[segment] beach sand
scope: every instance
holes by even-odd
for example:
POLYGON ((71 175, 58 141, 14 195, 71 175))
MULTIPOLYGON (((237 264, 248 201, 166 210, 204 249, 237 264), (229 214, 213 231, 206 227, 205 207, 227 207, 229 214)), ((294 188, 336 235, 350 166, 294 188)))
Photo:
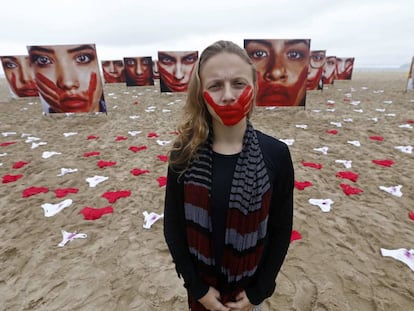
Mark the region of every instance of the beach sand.
MULTIPOLYGON (((178 278, 164 239, 162 220, 155 222, 150 229, 144 229, 144 211, 162 214, 165 188, 161 182, 166 175, 167 163, 162 160, 175 136, 175 127, 186 98, 185 94, 160 94, 158 86, 128 88, 122 84, 105 84, 105 97, 108 108, 108 115, 43 116, 38 98, 9 100, 6 80, 0 80, 0 177, 23 174, 19 180, 0 184, 0 310, 186 310, 186 295, 182 280, 178 278), (61 202, 71 198, 74 203, 54 216, 46 218, 41 204, 61 202), (80 211, 85 207, 102 208, 113 207, 113 212, 95 220, 85 220, 80 211), (62 230, 87 234, 85 239, 75 239, 61 248, 62 230), (102 194, 115 191, 131 191, 130 195, 110 203, 102 194), (46 187, 49 192, 23 197, 23 191, 30 187, 46 187), (78 192, 57 199, 55 189, 78 188, 78 192), (97 175, 109 178, 95 187, 90 187, 86 179, 97 175), (117 163, 101 169, 97 164, 99 160, 117 163), (78 171, 60 176, 61 168, 70 168, 78 171), (41 156, 47 151, 60 152, 46 159, 41 156), (134 169, 150 171, 137 176, 130 172, 134 169), (131 146, 147 148, 136 152, 129 150, 131 146), (12 168, 19 161, 28 162, 20 168, 12 168), (99 152, 99 155, 85 157, 87 152, 99 152), (32 149, 32 142, 44 144, 32 149)), ((414 145, 414 105, 414 92, 404 93, 406 78, 405 72, 355 72, 352 81, 337 81, 323 90, 308 92, 306 108, 282 108, 271 110, 261 107, 256 108, 251 121, 256 128, 285 141, 294 140, 290 148, 295 169, 295 180, 299 182, 310 181, 313 185, 302 190, 295 189, 294 228, 303 238, 292 242, 285 262, 278 276, 276 292, 264 303, 267 310, 414 310, 414 271, 400 261, 381 255, 380 249, 414 248, 414 221, 407 216, 414 208, 414 155, 400 151, 394 147, 414 145), (309 203, 310 199, 330 199, 334 202, 328 213, 309 203), (340 171, 351 171, 359 175, 356 182, 335 176, 340 171), (380 188, 401 185, 402 197, 396 197, 380 188), (347 196, 340 186, 342 182, 363 192, 347 196), (374 164, 372 160, 394 160, 392 167, 374 164), (353 166, 349 170, 335 160, 351 160, 353 166), (321 169, 304 166, 302 162, 321 164, 321 169), (317 150, 328 146, 327 155, 317 150), (361 142, 359 148, 351 142, 361 142)))

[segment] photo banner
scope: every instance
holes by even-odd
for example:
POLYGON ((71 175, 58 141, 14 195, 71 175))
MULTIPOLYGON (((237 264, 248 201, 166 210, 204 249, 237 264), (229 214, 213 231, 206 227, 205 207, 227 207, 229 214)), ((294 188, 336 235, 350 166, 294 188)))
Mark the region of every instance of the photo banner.
POLYGON ((27 55, 13 55, 9 56, 0 56, 0 58, 7 82, 8 82, 10 93, 12 98, 37 97, 38 93, 34 77, 33 71, 30 65, 29 56, 27 55))
POLYGON ((125 79, 124 64, 123 60, 103 60, 102 62, 101 60, 101 65, 103 73, 104 81, 106 83, 125 83, 125 79))
POLYGON ((325 62, 322 75, 323 85, 329 85, 333 84, 336 77, 336 56, 326 56, 325 62))
POLYGON ((46 114, 53 113, 81 113, 106 112, 106 107, 104 98, 103 85, 99 69, 95 44, 72 44, 70 45, 39 45, 27 46, 30 62, 34 72, 36 84, 38 89, 43 109, 46 114))
POLYGON ((336 60, 336 80, 351 80, 352 76, 355 58, 353 57, 338 57, 337 55, 336 60))
POLYGON ((147 86, 154 85, 153 72, 153 66, 152 57, 148 56, 140 57, 124 57, 125 73, 126 86, 147 86))
POLYGON ((323 89, 323 81, 322 77, 326 56, 326 51, 324 50, 315 50, 311 52, 307 80, 307 90, 319 90, 323 89))
POLYGON ((310 39, 244 39, 244 47, 257 69, 258 75, 258 91, 256 101, 257 106, 305 106, 306 100, 306 95, 307 79, 310 56, 310 39))
POLYGON ((160 78, 160 88, 161 92, 186 92, 191 75, 195 65, 198 58, 198 51, 158 51, 158 67, 160 78))
POLYGON ((411 63, 409 69, 407 82, 406 86, 406 90, 413 90, 414 88, 414 57, 412 57, 411 63))

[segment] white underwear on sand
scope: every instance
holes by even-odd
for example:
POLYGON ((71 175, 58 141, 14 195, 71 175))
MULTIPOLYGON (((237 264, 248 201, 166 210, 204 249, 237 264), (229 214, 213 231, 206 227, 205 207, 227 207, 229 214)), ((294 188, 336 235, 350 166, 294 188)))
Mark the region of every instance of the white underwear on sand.
POLYGON ((167 145, 172 141, 162 140, 158 140, 156 141, 158 145, 163 146, 167 145))
POLYGON ((323 212, 329 212, 331 208, 331 204, 332 204, 335 202, 330 199, 315 199, 311 198, 310 200, 309 198, 309 203, 313 205, 319 206, 319 207, 322 211, 323 212))
POLYGON ((317 151, 323 153, 325 155, 327 155, 329 148, 330 147, 325 146, 323 146, 325 147, 315 148, 312 150, 317 151))
POLYGON ((56 176, 64 176, 66 174, 76 172, 79 170, 77 168, 73 169, 69 168, 61 168, 61 173, 56 176))
POLYGON ((380 189, 389 193, 395 196, 400 197, 403 195, 401 191, 402 185, 398 185, 396 186, 387 187, 383 186, 379 186, 380 189))
POLYGON ((52 156, 61 154, 63 153, 52 151, 45 151, 44 153, 43 151, 42 158, 46 159, 52 157, 52 156))
POLYGON ((404 153, 406 153, 411 154, 413 150, 413 147, 411 146, 395 146, 395 150, 396 149, 404 153))
POLYGON ((77 238, 87 238, 87 235, 83 233, 79 233, 73 232, 73 233, 65 231, 66 230, 61 230, 63 238, 62 240, 58 245, 59 247, 63 247, 69 242, 77 238))
POLYGON ((358 141, 348 141, 346 142, 355 146, 360 147, 361 145, 362 144, 358 141))
POLYGON ((42 145, 46 145, 48 143, 44 142, 40 142, 38 143, 32 142, 31 149, 34 149, 42 145))
POLYGON ((95 175, 96 176, 92 177, 86 178, 86 180, 89 184, 90 187, 95 187, 100 183, 110 178, 108 177, 107 177, 95 175))
POLYGON ((339 163, 344 165, 346 169, 347 167, 348 169, 352 167, 352 161, 350 160, 335 160, 336 163, 339 163))
POLYGON ((381 248, 380 250, 382 256, 386 256, 391 257, 404 263, 409 266, 410 269, 414 271, 414 249, 410 249, 410 250, 403 248, 397 249, 393 249, 393 250, 381 248))
POLYGON ((149 213, 146 211, 143 212, 144 217, 144 221, 143 228, 148 229, 150 229, 153 224, 160 219, 164 217, 164 215, 162 214, 158 214, 153 212, 149 213))
POLYGON ((78 134, 78 132, 66 132, 68 133, 64 133, 62 134, 66 137, 73 136, 78 134))
POLYGON ((71 199, 67 199, 57 204, 46 203, 41 205, 41 206, 44 210, 45 217, 51 217, 57 214, 65 208, 69 207, 72 203, 73 202, 71 199))

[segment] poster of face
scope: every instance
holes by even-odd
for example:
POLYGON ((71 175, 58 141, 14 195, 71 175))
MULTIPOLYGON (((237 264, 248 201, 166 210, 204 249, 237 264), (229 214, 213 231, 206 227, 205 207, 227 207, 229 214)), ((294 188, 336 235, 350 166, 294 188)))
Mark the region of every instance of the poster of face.
POLYGON ((158 79, 160 78, 158 66, 158 60, 153 60, 153 65, 152 63, 153 69, 153 77, 154 79, 158 79))
POLYGON ((336 60, 336 79, 339 80, 351 80, 352 76, 353 69, 355 57, 338 57, 337 55, 336 60))
POLYGON ((305 106, 306 98, 306 91, 307 79, 310 55, 310 39, 244 39, 244 47, 253 62, 256 66, 258 74, 258 90, 256 102, 257 106, 305 106))
POLYGON ((103 75, 105 83, 124 83, 125 81, 124 64, 123 60, 103 60, 105 61, 101 61, 101 65, 103 73, 103 75))
POLYGON ((106 112, 106 107, 104 99, 103 84, 101 78, 95 45, 93 44, 76 44, 72 45, 36 45, 28 46, 29 59, 35 75, 35 79, 44 111, 46 113, 77 113, 106 112))
POLYGON ((0 56, 0 58, 5 75, 7 81, 8 81, 10 92, 12 98, 34 97, 38 96, 38 93, 35 82, 32 67, 31 68, 28 55, 14 55, 12 56, 0 56))
POLYGON ((311 52, 309 66, 307 80, 307 90, 315 90, 322 89, 323 87, 323 82, 322 77, 323 69, 325 62, 326 51, 324 50, 315 50, 311 52))
POLYGON ((158 51, 158 67, 160 78, 160 86, 161 92, 186 92, 191 75, 195 65, 198 58, 198 51, 158 51))
POLYGON ((126 86, 147 86, 154 85, 152 61, 152 57, 148 56, 144 57, 124 57, 126 86))
POLYGON ((405 88, 408 90, 413 90, 414 88, 414 57, 412 57, 411 63, 408 75, 407 87, 405 88))
POLYGON ((325 64, 324 64, 322 77, 323 83, 323 85, 328 85, 333 84, 336 77, 336 56, 326 56, 325 64))

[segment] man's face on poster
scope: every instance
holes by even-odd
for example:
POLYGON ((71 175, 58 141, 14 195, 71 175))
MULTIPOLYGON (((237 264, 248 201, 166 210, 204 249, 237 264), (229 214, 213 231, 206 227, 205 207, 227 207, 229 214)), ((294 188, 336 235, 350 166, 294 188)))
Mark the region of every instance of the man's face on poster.
POLYGON ((15 56, 5 56, 1 57, 1 61, 6 78, 13 93, 18 97, 27 97, 38 96, 38 92, 36 86, 34 78, 33 71, 30 65, 29 57, 25 55, 19 55, 15 56))
POLYGON ((152 62, 152 57, 124 57, 125 69, 126 80, 128 86, 144 86, 153 85, 152 62))
POLYGON ((101 62, 104 76, 104 79, 106 83, 114 83, 125 82, 124 71, 124 64, 122 60, 107 60, 101 62))
POLYGON ((28 46, 30 60, 35 74, 36 81, 40 94, 54 112, 98 112, 100 108, 100 100, 103 96, 103 90, 98 67, 95 45, 67 45, 45 46, 28 46))
POLYGON ((321 78, 322 77, 323 67, 325 63, 325 51, 311 51, 308 74, 307 79, 307 89, 310 90, 314 90, 318 88, 318 85, 321 78))
POLYGON ((306 90, 306 80, 308 72, 310 49, 310 40, 304 39, 297 39, 291 40, 280 39, 276 40, 245 40, 245 48, 248 54, 255 64, 258 72, 258 83, 259 87, 256 102, 258 106, 297 106, 304 105, 306 90))
POLYGON ((198 51, 180 52, 162 52, 158 52, 158 67, 160 75, 160 79, 170 92, 185 92, 187 88, 193 70, 196 62, 198 58, 198 51))

